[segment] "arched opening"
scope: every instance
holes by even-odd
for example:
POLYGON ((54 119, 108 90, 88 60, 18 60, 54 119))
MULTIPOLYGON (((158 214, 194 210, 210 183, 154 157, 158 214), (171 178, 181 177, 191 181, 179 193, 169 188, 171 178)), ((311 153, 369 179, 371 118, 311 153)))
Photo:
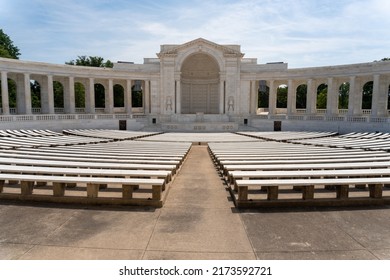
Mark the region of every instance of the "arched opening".
POLYGON ((265 80, 261 80, 259 81, 258 96, 258 108, 260 112, 260 113, 269 111, 269 88, 265 80))
POLYGON ((317 87, 317 98, 316 107, 317 109, 322 110, 327 109, 327 97, 328 85, 324 83, 317 87))
POLYGON ((219 74, 220 70, 217 61, 209 55, 204 53, 197 53, 188 57, 183 63, 181 69, 181 112, 184 114, 192 114, 200 112, 208 114, 219 114, 219 104, 220 100, 219 91, 219 82, 220 84, 219 74))
POLYGON ((142 108, 143 106, 143 94, 142 81, 140 80, 135 80, 134 84, 132 87, 132 97, 131 95, 132 101, 132 107, 135 108, 142 108))
POLYGON ((281 84, 277 89, 277 98, 276 107, 279 108, 283 108, 283 109, 287 108, 287 100, 288 90, 288 86, 284 84, 281 84))
POLYGON ((54 105, 55 113, 64 113, 64 88, 62 84, 58 81, 53 81, 53 87, 54 101, 54 105))
POLYGON ((100 109, 105 108, 105 89, 103 85, 99 83, 98 83, 94 85, 95 97, 95 108, 99 108, 100 109))
POLYGON ((390 85, 388 86, 387 101, 387 109, 389 112, 390 108, 390 85))
MULTIPOLYGON (((11 115, 12 114, 16 113, 17 103, 17 97, 16 99, 17 91, 17 86, 15 81, 9 78, 7 79, 8 85, 8 99, 10 111, 11 115)), ((0 82, 0 108, 2 108, 2 94, 1 79, 0 82)))
POLYGON ((306 109, 307 99, 307 86, 306 84, 302 84, 298 86, 296 90, 296 109, 306 109))
MULTIPOLYGON (((347 110, 348 108, 349 101, 349 97, 350 83, 349 82, 345 82, 340 85, 339 90, 338 109, 341 110, 347 110)), ((346 113, 348 112, 338 111, 341 113, 346 113)))
POLYGON ((373 85, 373 81, 368 81, 370 82, 365 83, 363 87, 362 96, 362 109, 365 110, 371 110, 372 108, 372 103, 373 85))
POLYGON ((124 88, 123 86, 119 84, 115 84, 113 88, 114 100, 114 107, 123 107, 125 106, 124 97, 124 88))
POLYGON ((41 113, 41 86, 39 82, 35 80, 30 80, 31 97, 31 101, 32 113, 34 114, 41 113))
POLYGON ((78 82, 75 82, 74 84, 75 96, 75 107, 76 113, 84 113, 85 111, 85 87, 82 83, 78 82))

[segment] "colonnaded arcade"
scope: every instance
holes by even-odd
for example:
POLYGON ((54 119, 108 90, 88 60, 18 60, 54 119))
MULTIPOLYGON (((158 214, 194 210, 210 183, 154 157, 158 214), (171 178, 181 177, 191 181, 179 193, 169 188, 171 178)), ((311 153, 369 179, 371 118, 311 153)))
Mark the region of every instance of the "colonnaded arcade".
POLYGON ((390 77, 390 62, 384 61, 346 65, 309 68, 289 69, 287 63, 274 63, 258 64, 256 58, 244 58, 240 45, 222 45, 200 38, 180 45, 162 45, 156 58, 145 58, 143 64, 124 62, 115 63, 112 69, 96 68, 23 61, 0 58, 1 84, 1 105, 0 128, 9 128, 11 121, 14 128, 37 127, 56 129, 77 128, 118 128, 118 120, 127 120, 127 129, 141 129, 149 126, 168 131, 234 131, 243 126, 255 127, 260 130, 273 130, 278 122, 284 129, 299 130, 325 130, 345 132, 352 131, 390 131, 389 107, 390 77), (40 86, 40 108, 33 108, 30 83, 34 79, 40 86), (63 107, 55 107, 53 83, 60 83, 63 91, 63 107), (82 87, 84 94, 85 107, 78 107, 75 100, 75 86, 82 87), (95 91, 97 86, 104 87, 104 107, 96 106, 95 91), (9 88, 11 83, 16 89, 15 105, 10 106, 9 88), (279 93, 282 87, 288 92, 284 103, 279 99, 283 98, 279 93), (143 99, 134 105, 134 94, 141 94, 143 99), (324 104, 319 105, 320 92, 325 89, 325 98, 321 95, 324 104), (344 85, 345 90, 341 102, 341 89, 344 85))

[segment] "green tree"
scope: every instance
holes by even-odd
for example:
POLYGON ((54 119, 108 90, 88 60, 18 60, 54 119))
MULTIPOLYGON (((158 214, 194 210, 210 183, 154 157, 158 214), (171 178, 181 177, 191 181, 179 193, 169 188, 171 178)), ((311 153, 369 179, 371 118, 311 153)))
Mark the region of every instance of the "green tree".
POLYGON ((369 82, 368 82, 363 86, 362 103, 362 109, 371 109, 372 107, 372 102, 373 86, 373 82, 371 81, 369 82))
POLYGON ((277 90, 277 108, 287 108, 287 99, 288 87, 286 86, 279 86, 277 90))
MULTIPOLYGON (((19 47, 15 46, 13 42, 8 35, 4 33, 2 29, 0 29, 0 57, 15 59, 19 58, 20 54, 19 47)), ((9 79, 8 80, 9 104, 10 108, 15 108, 16 106, 16 84, 13 80, 9 79)), ((2 105, 1 96, 0 98, 0 108, 2 105)), ((0 97, 2 93, 1 90, 1 86, 0 87, 0 97)), ((1 84, 1 80, 0 83, 1 84)))
POLYGON ((19 59, 20 53, 20 51, 18 47, 14 45, 13 41, 12 41, 8 35, 4 33, 2 29, 0 29, 0 57, 10 58, 15 59, 19 59))
POLYGON ((75 59, 77 60, 72 60, 68 62, 65 62, 65 64, 70 65, 82 66, 95 67, 111 68, 113 67, 113 63, 109 60, 105 61, 103 60, 105 59, 99 56, 88 56, 88 57, 84 55, 85 56, 77 56, 79 57, 75 59))
POLYGON ((349 95, 349 91, 350 85, 347 81, 346 83, 342 83, 340 87, 339 88, 339 99, 338 108, 341 109, 348 109, 349 95))
MULTIPOLYGON (((83 66, 91 67, 112 68, 113 64, 110 60, 104 61, 104 58, 97 56, 88 56, 82 55, 84 56, 79 56, 74 60, 69 61, 64 63, 68 65, 83 66)), ((105 108, 105 91, 103 86, 99 84, 95 84, 94 88, 95 90, 95 108, 105 108)), ((85 89, 81 84, 77 83, 75 85, 75 104, 77 108, 81 108, 85 107, 85 89)))
POLYGON ((326 109, 327 107, 327 90, 328 88, 326 84, 321 84, 317 89, 317 105, 316 103, 317 109, 326 109))
POLYGON ((298 86, 296 93, 296 108, 299 109, 306 109, 307 95, 307 85, 305 84, 301 84, 303 85, 298 86))

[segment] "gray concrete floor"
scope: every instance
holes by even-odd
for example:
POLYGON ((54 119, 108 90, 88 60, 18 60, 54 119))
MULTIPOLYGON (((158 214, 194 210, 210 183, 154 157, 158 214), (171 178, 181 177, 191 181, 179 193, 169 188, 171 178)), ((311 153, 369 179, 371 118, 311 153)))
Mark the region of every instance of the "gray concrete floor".
POLYGON ((390 259, 390 207, 380 208, 304 209, 248 211, 236 211, 222 179, 218 175, 209 157, 206 146, 193 146, 181 170, 170 187, 164 207, 160 209, 146 208, 93 208, 45 205, 22 205, 6 203, 0 203, 0 259, 180 259, 372 259, 390 259))

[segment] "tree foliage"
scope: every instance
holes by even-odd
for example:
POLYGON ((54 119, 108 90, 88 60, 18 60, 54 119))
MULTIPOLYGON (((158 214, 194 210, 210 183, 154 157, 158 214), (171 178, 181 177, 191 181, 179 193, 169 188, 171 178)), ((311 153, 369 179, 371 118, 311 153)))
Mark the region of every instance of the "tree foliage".
POLYGON ((15 59, 19 59, 20 53, 20 51, 18 47, 14 45, 13 41, 12 41, 8 35, 4 33, 2 29, 0 29, 0 57, 10 58, 15 59))
POLYGON ((70 65, 82 66, 95 67, 111 68, 113 67, 113 63, 109 60, 105 61, 103 60, 105 59, 99 56, 88 56, 82 55, 84 56, 79 56, 75 59, 77 60, 72 60, 68 62, 65 62, 65 64, 70 65))

